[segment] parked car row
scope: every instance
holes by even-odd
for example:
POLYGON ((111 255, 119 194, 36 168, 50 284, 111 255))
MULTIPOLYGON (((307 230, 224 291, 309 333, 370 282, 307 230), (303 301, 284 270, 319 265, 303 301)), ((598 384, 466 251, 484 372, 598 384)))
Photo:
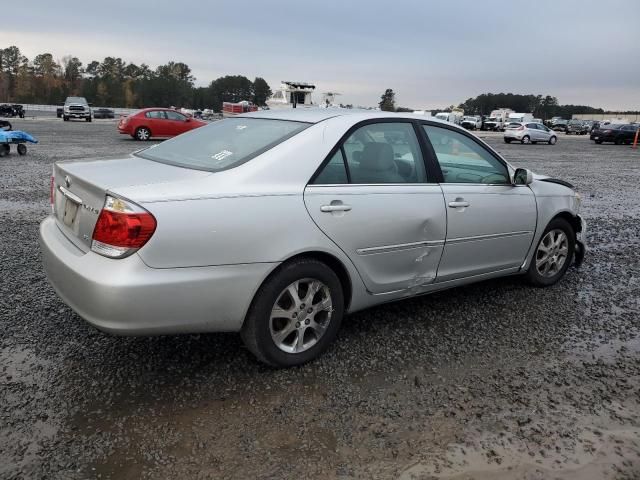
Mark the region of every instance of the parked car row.
POLYGON ((63 118, 64 122, 74 118, 77 119, 83 119, 88 122, 92 122, 92 118, 112 119, 115 118, 115 114, 114 110, 102 107, 98 108, 93 108, 89 102, 83 97, 67 97, 64 104, 56 108, 56 117, 63 118))

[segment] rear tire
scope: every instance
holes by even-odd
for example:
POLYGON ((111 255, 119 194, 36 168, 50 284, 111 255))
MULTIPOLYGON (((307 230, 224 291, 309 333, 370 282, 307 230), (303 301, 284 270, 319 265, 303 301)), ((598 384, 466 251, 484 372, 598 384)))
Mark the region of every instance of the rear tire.
POLYGON ((575 233, 573 228, 564 218, 555 218, 549 224, 544 231, 537 245, 530 265, 526 275, 527 280, 533 285, 539 287, 543 287, 550 286, 558 282, 565 274, 572 261, 575 249, 575 233))
POLYGON ((3 156, 9 155, 10 151, 10 147, 8 143, 6 143, 1 145, 0 146, 0 157, 5 157, 3 156))
POLYGON ((595 140, 595 143, 599 145, 603 143, 603 141, 601 140, 595 140))
POLYGON ((151 132, 148 128, 144 127, 139 127, 135 132, 135 138, 140 141, 148 141, 151 137, 151 132))
POLYGON ((505 143, 510 144, 512 140, 510 139, 505 138, 504 141, 505 143))
POLYGON ((522 138, 521 143, 524 144, 529 144, 530 142, 530 137, 527 135, 526 135, 522 138))
POLYGON ((86 122, 92 122, 92 118, 90 117, 86 117, 86 122))
POLYGON ((63 117, 63 121, 69 121, 69 117, 67 116, 63 116, 62 119, 63 117))
POLYGON ((327 349, 336 337, 344 312, 344 296, 341 282, 333 270, 323 263, 314 259, 302 258, 283 265, 264 282, 254 297, 241 331, 241 336, 246 346, 259 361, 275 367, 289 367, 303 364, 314 359, 327 349), (314 294, 309 294, 312 282, 322 287, 314 294), (273 316, 276 311, 283 316, 273 316), (305 282, 310 286, 305 291, 305 282), (296 293, 297 299, 293 297, 292 291, 296 293))

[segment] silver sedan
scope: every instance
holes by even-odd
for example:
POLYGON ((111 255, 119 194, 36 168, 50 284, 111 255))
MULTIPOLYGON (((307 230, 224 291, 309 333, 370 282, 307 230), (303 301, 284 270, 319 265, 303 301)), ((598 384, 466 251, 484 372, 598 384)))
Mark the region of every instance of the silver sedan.
POLYGON ((238 331, 255 357, 273 366, 295 366, 317 357, 334 340, 344 315, 367 307, 500 276, 522 274, 535 286, 551 286, 562 278, 572 261, 580 262, 584 253, 585 224, 579 214, 580 198, 569 183, 514 168, 484 142, 458 126, 419 116, 332 109, 294 109, 247 114, 220 121, 121 159, 56 162, 51 183, 52 214, 41 223, 40 240, 46 274, 60 297, 89 323, 106 332, 135 335, 199 332, 238 331))
POLYGON ((557 136, 555 132, 541 123, 531 122, 525 122, 523 123, 515 122, 508 125, 504 132, 504 139, 505 143, 510 143, 513 141, 518 141, 525 144, 547 143, 551 145, 555 145, 557 141, 557 136))

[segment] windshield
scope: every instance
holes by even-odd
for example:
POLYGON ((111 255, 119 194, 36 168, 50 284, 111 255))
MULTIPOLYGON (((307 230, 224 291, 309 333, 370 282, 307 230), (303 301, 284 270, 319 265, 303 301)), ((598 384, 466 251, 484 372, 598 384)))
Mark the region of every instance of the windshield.
POLYGON ((218 121, 139 152, 137 155, 143 158, 182 167, 215 172, 233 168, 254 158, 308 127, 310 123, 288 121, 237 117, 218 121))
POLYGON ((488 121, 493 122, 497 122, 498 120, 498 118, 496 117, 489 117, 488 121))
POLYGON ((87 104, 87 102, 85 98, 83 97, 68 97, 65 103, 69 104, 72 103, 87 104))

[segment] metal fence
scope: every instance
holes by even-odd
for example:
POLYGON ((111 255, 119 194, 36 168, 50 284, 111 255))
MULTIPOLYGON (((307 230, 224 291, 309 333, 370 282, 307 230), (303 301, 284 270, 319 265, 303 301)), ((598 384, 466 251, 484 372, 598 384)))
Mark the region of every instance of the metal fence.
MULTIPOLYGON (((52 112, 55 114, 56 110, 62 106, 60 105, 53 105, 31 104, 22 104, 24 109, 27 114, 30 112, 52 112)), ((105 107, 114 111, 115 115, 127 115, 138 110, 138 109, 123 108, 109 107, 105 107)), ((97 108, 96 106, 92 108, 97 108)))

